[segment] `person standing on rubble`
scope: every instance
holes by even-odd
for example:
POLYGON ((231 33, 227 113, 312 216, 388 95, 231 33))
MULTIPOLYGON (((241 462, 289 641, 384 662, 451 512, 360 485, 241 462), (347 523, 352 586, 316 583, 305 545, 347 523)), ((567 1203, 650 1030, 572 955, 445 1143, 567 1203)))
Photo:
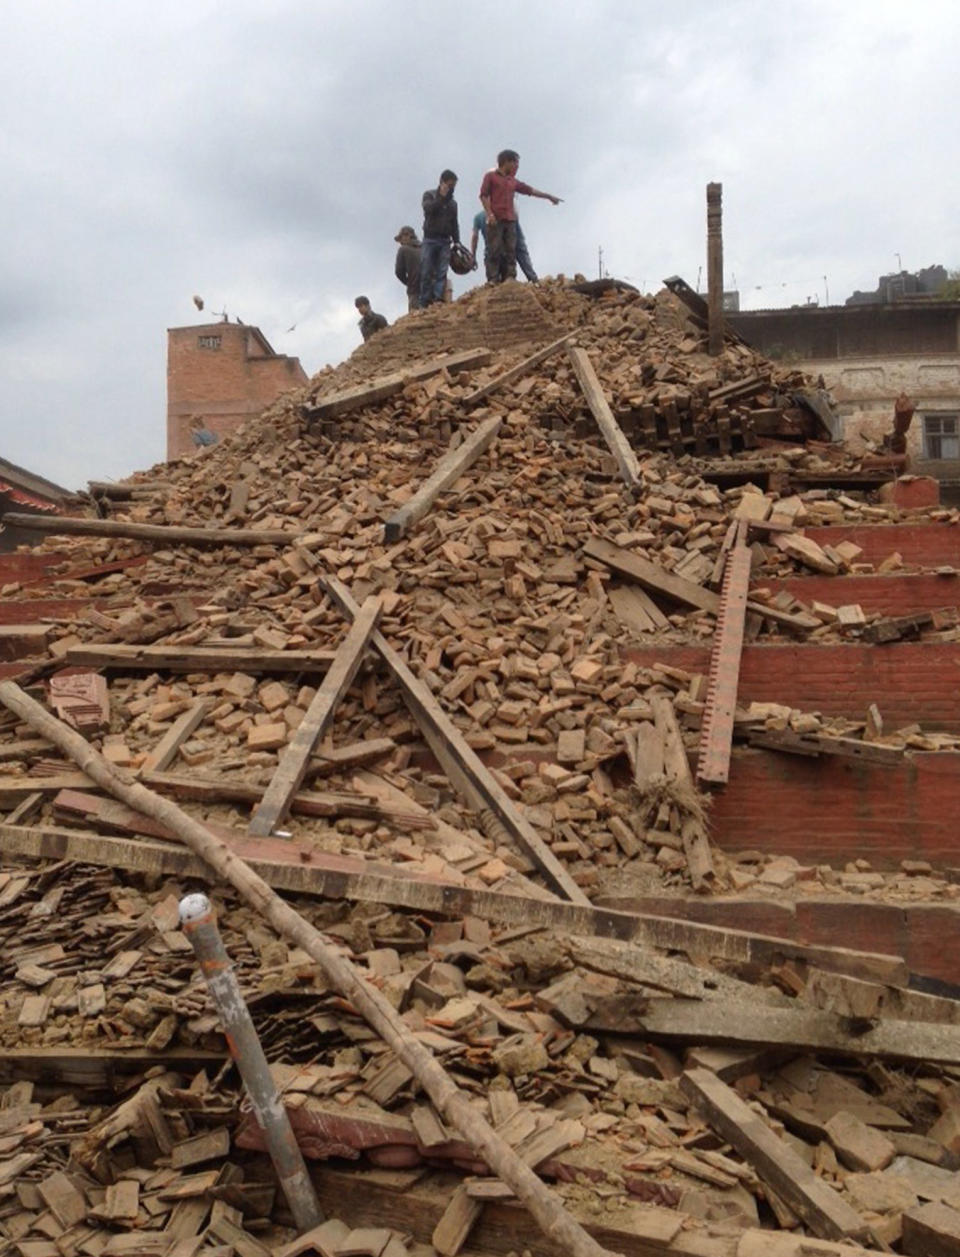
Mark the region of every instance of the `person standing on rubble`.
POLYGON ((394 238, 398 245, 395 263, 395 274, 398 280, 405 285, 408 299, 408 311, 412 312, 420 307, 421 245, 412 226, 403 226, 394 238))
POLYGON ((480 191, 480 199, 485 212, 486 240, 485 269, 488 282, 499 283, 516 277, 517 253, 517 218, 514 201, 516 193, 549 200, 553 205, 561 204, 561 198, 534 188, 516 178, 520 157, 514 150, 505 149, 497 155, 497 169, 485 172, 480 191))
MULTIPOLYGON (((516 263, 529 283, 538 283, 538 276, 534 268, 519 220, 516 220, 516 263)), ((470 250, 475 262, 477 258, 477 247, 481 236, 484 242, 484 264, 486 265, 487 238, 486 229, 486 214, 482 209, 474 216, 470 250)))
POLYGON ((428 189, 423 195, 422 204, 424 214, 423 239, 421 248, 420 305, 426 307, 433 303, 443 301, 452 244, 460 242, 457 204, 453 195, 457 182, 457 175, 447 168, 441 173, 437 189, 428 189))
POLYGON ((388 322, 383 315, 373 312, 368 297, 359 295, 355 300, 355 305, 361 316, 358 324, 364 341, 369 340, 372 335, 388 326, 388 322))

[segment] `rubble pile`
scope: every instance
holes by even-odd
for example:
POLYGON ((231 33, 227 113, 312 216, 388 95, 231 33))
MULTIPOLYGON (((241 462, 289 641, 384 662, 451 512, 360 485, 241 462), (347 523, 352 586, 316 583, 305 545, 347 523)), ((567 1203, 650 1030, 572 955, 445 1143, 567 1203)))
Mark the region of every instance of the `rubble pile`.
MULTIPOLYGON (((746 1039, 766 1013, 766 1037, 776 1042, 778 1017, 795 1034, 804 1008, 821 1010, 842 1049, 856 1039, 842 1023, 872 1014, 884 988, 816 969, 798 958, 754 980, 655 956, 610 940, 564 937, 533 926, 502 930, 475 916, 431 920, 366 904, 296 900, 298 910, 338 941, 502 1133, 556 1188, 566 1207, 589 1223, 642 1236, 669 1217, 687 1236, 676 1252, 733 1257, 759 1226, 797 1229, 799 1216, 715 1110, 757 1112, 780 1151, 783 1173, 827 1188, 824 1217, 851 1220, 859 1238, 891 1243, 923 1226, 933 1203, 960 1208, 956 1187, 956 1003, 888 990, 886 1013, 910 1022, 918 1058, 904 1068, 885 1059, 893 1047, 872 1041, 864 1059, 829 1066, 798 1044, 792 1051, 688 1044, 670 1021, 696 1010, 706 1026, 721 1007, 746 1039)), ((87 1254, 167 1253, 189 1242, 197 1253, 226 1244, 242 1253, 293 1252, 294 1230, 263 1150, 263 1136, 243 1106, 234 1076, 223 1068, 223 1034, 176 920, 183 881, 138 888, 109 869, 53 866, 17 874, 2 890, 4 1069, 28 1075, 0 1092, 0 1185, 8 1202, 0 1226, 11 1251, 38 1252, 40 1242, 87 1254), (99 1101, 116 1069, 124 1072, 123 1103, 115 1110, 99 1101)), ((410 1194, 422 1214, 415 1227, 400 1223, 382 1242, 427 1242, 449 1206, 452 1174, 482 1211, 505 1196, 488 1190, 488 1168, 438 1118, 410 1073, 327 984, 311 957, 291 947, 228 890, 221 893, 220 926, 300 1143, 313 1162, 322 1201, 348 1193, 344 1161, 388 1169, 381 1201, 376 1173, 367 1181, 371 1226, 381 1226, 393 1192, 410 1194)), ((849 1248, 818 1246, 817 1253, 860 1252, 852 1235, 849 1248)))
MULTIPOLYGON (((630 660, 631 648, 713 643, 722 632, 730 554, 746 552, 745 640, 891 640, 919 633, 954 640, 956 609, 914 618, 868 614, 842 597, 844 578, 866 574, 857 546, 817 544, 806 525, 901 518, 857 489, 809 488, 810 477, 858 465, 825 445, 806 382, 731 339, 717 359, 675 299, 614 289, 598 297, 554 282, 483 290, 401 321, 220 445, 94 493, 88 536, 58 535, 39 546, 58 561, 42 580, 6 584, 4 597, 62 602, 20 635, 32 648, 20 678, 111 764, 182 807, 292 900, 400 1015, 494 1128, 614 1250, 748 1257, 752 1252, 850 1254, 950 1233, 957 1140, 953 1000, 911 991, 900 958, 790 944, 750 934, 593 908, 602 895, 743 889, 755 883, 788 898, 815 879, 824 891, 953 899, 957 888, 923 865, 877 875, 862 861, 842 871, 709 850, 709 807, 689 768, 710 716, 712 675, 630 660), (568 344, 585 355, 632 452, 610 444, 568 344), (770 587, 806 572, 838 579, 835 603, 770 587), (713 456, 748 470, 732 485, 713 456)), ((298 1136, 332 1202, 362 1206, 370 1236, 328 1221, 312 1243, 326 1257, 395 1257, 428 1241, 449 1257, 504 1210, 525 1247, 542 1243, 492 1168, 442 1123, 414 1075, 311 959, 213 878, 158 820, 97 790, 95 779, 25 718, 0 713, 0 1038, 10 1086, 0 1099, 0 1236, 21 1257, 299 1253, 292 1225, 224 1052, 221 1029, 176 914, 180 895, 213 879, 225 939, 298 1136), (369 1167, 354 1187, 337 1157, 369 1167), (122 1093, 122 1121, 102 1124, 122 1093)), ((885 730, 879 709, 854 722, 770 703, 731 708, 731 737, 780 752, 893 762, 911 750, 956 749, 960 738, 917 727, 885 730)))

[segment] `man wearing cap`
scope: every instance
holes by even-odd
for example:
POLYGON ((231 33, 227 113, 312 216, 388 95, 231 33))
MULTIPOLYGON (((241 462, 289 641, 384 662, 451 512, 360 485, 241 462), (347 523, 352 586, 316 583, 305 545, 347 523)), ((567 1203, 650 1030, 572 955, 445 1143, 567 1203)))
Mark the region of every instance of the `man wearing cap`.
POLYGON ((460 243, 457 203, 453 195, 457 182, 457 175, 447 168, 440 175, 438 188, 425 191, 421 200, 424 216, 420 286, 420 304, 424 307, 443 300, 452 243, 460 243))
POLYGON ((394 238, 399 246, 397 251, 395 265, 395 274, 398 280, 405 285, 408 298, 408 311, 412 312, 420 307, 420 299, 421 245, 412 226, 403 226, 394 238))

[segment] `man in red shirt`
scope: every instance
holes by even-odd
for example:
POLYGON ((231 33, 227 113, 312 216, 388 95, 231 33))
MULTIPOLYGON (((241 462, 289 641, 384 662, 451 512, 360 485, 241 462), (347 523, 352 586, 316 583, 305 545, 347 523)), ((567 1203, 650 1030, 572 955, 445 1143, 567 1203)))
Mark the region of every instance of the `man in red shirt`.
POLYGON ((546 199, 554 205, 561 203, 560 198, 538 190, 516 178, 520 157, 514 150, 503 150, 497 156, 497 169, 486 172, 480 190, 480 199, 486 214, 486 244, 485 265, 488 282, 497 283, 516 276, 517 216, 514 203, 515 193, 546 199))

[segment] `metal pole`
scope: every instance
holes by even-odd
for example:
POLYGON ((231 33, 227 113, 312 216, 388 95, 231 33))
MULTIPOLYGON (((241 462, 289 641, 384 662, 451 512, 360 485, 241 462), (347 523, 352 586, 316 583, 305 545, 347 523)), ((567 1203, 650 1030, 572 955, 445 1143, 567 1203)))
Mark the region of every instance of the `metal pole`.
POLYGON ((181 925, 193 948, 225 1031, 228 1048, 241 1074, 254 1114, 265 1133, 268 1150, 298 1229, 302 1233, 319 1225, 324 1219, 301 1152, 270 1072, 269 1066, 217 927, 215 912, 206 894, 198 893, 185 896, 179 906, 181 925))

